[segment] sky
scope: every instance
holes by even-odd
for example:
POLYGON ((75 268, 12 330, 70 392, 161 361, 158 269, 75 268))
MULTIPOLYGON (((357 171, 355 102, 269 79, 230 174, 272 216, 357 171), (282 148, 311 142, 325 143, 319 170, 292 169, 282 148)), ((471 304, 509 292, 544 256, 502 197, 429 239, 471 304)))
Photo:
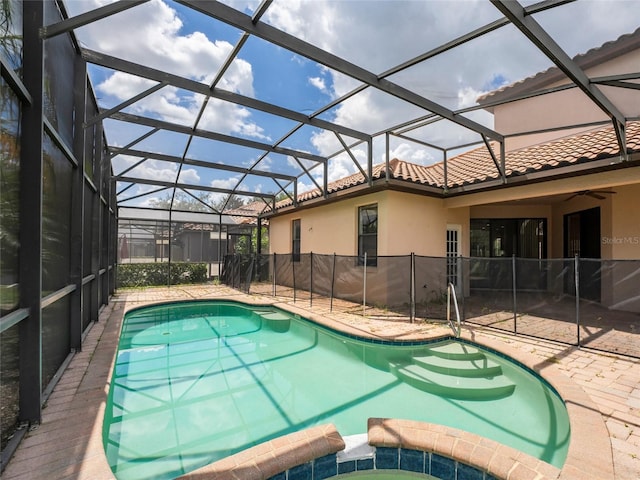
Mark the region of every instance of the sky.
MULTIPOLYGON (((500 12, 486 0, 275 0, 260 20, 378 75, 478 27, 501 18, 500 12)), ((239 40, 242 32, 170 0, 153 0, 75 30, 81 46, 198 81, 209 85, 239 40)), ((454 111, 474 105, 478 96, 545 70, 554 64, 510 24, 473 41, 385 78, 454 111)), ((358 81, 251 35, 216 87, 309 115, 360 85, 358 81)), ((581 0, 536 14, 535 19, 571 57, 636 30, 640 25, 636 0, 581 0)), ((309 170, 314 162, 240 146, 165 132, 151 135, 134 148, 188 158, 298 176, 298 193, 316 187, 299 163, 309 170)), ((408 120, 419 119, 429 112, 370 87, 319 115, 321 119, 369 134, 376 134, 408 120)), ((196 128, 273 145, 299 125, 295 122, 217 99, 208 100, 196 128)), ((268 177, 217 171, 214 175, 209 169, 149 159, 126 174, 137 177, 179 182, 259 193, 276 193, 282 186, 268 177)), ((192 127, 205 101, 204 96, 167 86, 126 108, 125 112, 192 127)), ((351 154, 339 153, 342 145, 333 132, 305 125, 283 141, 280 146, 329 158, 328 182, 358 171, 351 154)), ((101 108, 111 108, 156 84, 149 80, 90 65, 90 77, 101 108)), ((414 137, 449 150, 449 158, 458 151, 454 147, 481 140, 478 134, 443 120, 410 132, 414 137)), ((389 144, 390 157, 426 165, 443 160, 441 151, 393 137, 389 144)), ((104 127, 110 146, 124 146, 150 129, 108 119, 104 127)), ((72 16, 108 3, 100 0, 74 0, 65 2, 72 16)), ((373 164, 384 162, 386 153, 385 135, 373 139, 373 164)), ((223 2, 245 14, 252 15, 259 1, 231 1, 223 2)), ((141 160, 121 155, 112 160, 115 175, 141 160)), ((492 117, 488 112, 480 111, 465 116, 492 129, 492 117)), ((137 197, 127 205, 147 205, 167 192, 137 197)), ((351 149, 354 158, 366 167, 367 148, 361 145, 351 149)), ((118 198, 139 195, 158 187, 138 185, 118 198)), ((309 172, 322 185, 322 167, 309 172)), ((342 137, 349 146, 356 140, 342 137)))

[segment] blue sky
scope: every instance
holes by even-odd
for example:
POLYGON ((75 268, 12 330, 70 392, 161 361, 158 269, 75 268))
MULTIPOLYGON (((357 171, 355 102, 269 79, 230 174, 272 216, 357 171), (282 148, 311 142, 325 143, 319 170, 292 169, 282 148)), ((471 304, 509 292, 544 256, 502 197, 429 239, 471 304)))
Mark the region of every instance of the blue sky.
MULTIPOLYGON (((328 0, 275 0, 261 20, 322 48, 378 75, 397 65, 502 16, 489 2, 478 0, 328 0)), ((168 0, 152 0, 147 3, 81 28, 76 31, 82 46, 209 84, 239 39, 242 32, 168 0)), ((453 110, 473 105, 480 94, 535 74, 553 64, 511 25, 387 78, 396 83, 453 110)), ((357 81, 255 37, 250 37, 217 87, 308 115, 359 85, 357 81)), ((634 31, 640 24, 635 0, 582 0, 535 15, 536 20, 572 56, 634 31)), ((368 89, 322 114, 319 118, 370 134, 380 132, 406 120, 419 118, 428 112, 376 90, 368 89)), ((298 124, 292 121, 211 98, 197 128, 272 145, 298 124)), ((260 170, 298 176, 303 171, 292 157, 245 147, 195 138, 186 152, 188 158, 242 167, 256 166, 260 170)), ((173 87, 165 87, 123 111, 192 127, 205 98, 173 87)), ((109 109, 155 84, 155 82, 92 66, 89 72, 101 106, 109 109)), ((334 133, 305 125, 280 146, 328 157, 342 148, 334 133)), ((448 148, 479 139, 478 135, 445 121, 412 132, 419 138, 448 148)), ((196 185, 232 188, 238 186, 242 176, 232 172, 213 173, 204 168, 184 165, 180 173, 180 182, 196 185)), ((180 157, 184 155, 188 136, 162 131, 135 145, 136 149, 161 152, 180 157)), ((426 165, 442 160, 440 152, 409 141, 394 139, 390 146, 391 156, 426 165)), ((109 120, 104 127, 110 145, 121 147, 150 129, 123 122, 109 120)), ((174 181, 178 174, 178 164, 149 159, 127 175, 174 181)), ((357 171, 351 157, 344 153, 329 160, 329 182, 357 171)), ((276 192, 279 188, 270 178, 251 176, 242 181, 241 190, 266 193, 276 192)), ((72 16, 105 4, 102 0, 74 0, 66 3, 72 16)), ((373 163, 384 162, 386 147, 383 136, 373 140, 373 163)), ((141 158, 118 156, 112 161, 116 175, 141 158)), ((256 1, 224 2, 249 15, 260 3, 256 1)), ((492 128, 491 114, 480 111, 471 118, 492 128)), ((367 149, 361 146, 351 150, 357 160, 366 165, 367 149)), ((315 186, 306 176, 298 181, 299 192, 315 186)), ((140 185, 126 193, 136 195, 155 188, 140 185)), ((159 195, 154 194, 132 202, 143 205, 159 195)), ((313 175, 322 175, 322 168, 316 168, 313 175)))

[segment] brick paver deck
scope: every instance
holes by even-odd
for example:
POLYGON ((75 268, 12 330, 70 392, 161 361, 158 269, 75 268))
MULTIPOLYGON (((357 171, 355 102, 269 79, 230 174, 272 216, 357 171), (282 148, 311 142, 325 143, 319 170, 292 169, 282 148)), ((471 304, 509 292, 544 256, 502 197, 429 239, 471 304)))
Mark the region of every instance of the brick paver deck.
MULTIPOLYGON (((327 302, 315 301, 312 309, 306 301, 293 303, 291 299, 254 296, 250 298, 226 287, 218 286, 192 286, 126 291, 116 294, 88 333, 82 351, 76 354, 46 404, 40 426, 29 431, 2 475, 5 480, 24 479, 114 479, 105 457, 102 442, 102 424, 110 372, 116 348, 120 326, 125 311, 135 306, 164 301, 210 298, 225 298, 255 302, 274 303, 311 319, 362 335, 399 339, 435 337, 447 332, 439 325, 383 320, 329 310, 327 302)), ((465 329, 464 335, 468 338, 496 349, 508 351, 518 358, 524 358, 532 368, 555 377, 572 398, 581 399, 577 406, 568 401, 568 409, 581 410, 589 418, 572 431, 572 448, 576 456, 567 462, 560 478, 612 478, 616 480, 640 480, 640 362, 627 357, 604 354, 553 343, 474 327, 465 329), (606 463, 609 458, 609 470, 589 462, 606 463), (593 451, 604 439, 605 451, 593 451)))

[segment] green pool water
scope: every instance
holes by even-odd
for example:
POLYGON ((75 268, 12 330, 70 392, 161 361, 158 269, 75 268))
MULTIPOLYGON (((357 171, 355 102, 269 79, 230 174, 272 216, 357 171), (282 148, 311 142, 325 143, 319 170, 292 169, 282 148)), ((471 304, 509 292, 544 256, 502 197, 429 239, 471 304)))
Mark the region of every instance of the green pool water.
POLYGON ((103 439, 109 464, 118 479, 169 479, 267 440, 311 426, 332 422, 343 436, 366 432, 368 417, 405 418, 447 425, 469 431, 511 446, 559 467, 565 462, 569 441, 569 423, 565 405, 539 378, 499 356, 462 344, 443 343, 407 346, 379 344, 348 338, 278 310, 245 306, 229 302, 195 302, 148 307, 130 312, 124 319, 105 417, 103 439), (491 374, 485 379, 477 379, 476 367, 491 374), (449 367, 455 359, 456 372, 449 367), (428 371, 418 362, 428 363, 428 371))

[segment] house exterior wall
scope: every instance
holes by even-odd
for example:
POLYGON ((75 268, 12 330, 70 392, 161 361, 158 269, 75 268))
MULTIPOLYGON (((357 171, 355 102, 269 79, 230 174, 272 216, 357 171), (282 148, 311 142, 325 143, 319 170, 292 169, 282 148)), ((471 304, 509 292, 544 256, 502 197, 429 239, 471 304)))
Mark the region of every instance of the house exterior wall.
POLYGON ((611 200, 612 204, 612 229, 610 238, 603 238, 603 242, 609 244, 612 252, 611 258, 620 259, 640 259, 640 213, 638 209, 640 205, 640 184, 620 186, 615 188, 616 194, 612 196, 611 200))
POLYGON ((445 232, 448 224, 461 225, 462 240, 461 251, 463 255, 468 253, 469 211, 468 207, 446 209, 442 199, 386 190, 379 192, 270 218, 270 253, 291 253, 291 222, 295 219, 301 219, 301 252, 311 252, 324 254, 357 255, 358 227, 358 207, 373 204, 378 204, 378 256, 407 255, 413 252, 418 255, 443 257, 446 252, 446 237, 445 232))
MULTIPOLYGON (((446 209, 442 199, 388 190, 270 218, 270 253, 282 254, 291 253, 291 222, 295 219, 301 220, 301 253, 333 254, 355 256, 358 252, 358 207, 377 203, 378 209, 378 256, 392 258, 379 258, 376 266, 367 267, 366 303, 387 307, 409 304, 411 263, 409 256, 412 252, 421 257, 441 257, 436 259, 422 258, 417 262, 416 273, 420 287, 416 292, 418 301, 428 300, 433 291, 446 291, 446 262, 443 258, 446 254, 446 231, 448 225, 460 227, 460 254, 469 255, 469 207, 446 209), (428 285, 428 289, 421 286, 428 285)), ((341 258, 337 266, 340 270, 337 280, 342 297, 358 302, 362 297, 362 266, 341 258)), ((280 275, 279 283, 287 284, 287 280, 280 275)), ((296 266, 299 272, 304 268, 301 264, 296 266)))
MULTIPOLYGON (((612 250, 612 257, 619 261, 609 263, 605 274, 606 287, 609 293, 606 304, 612 308, 622 310, 640 312, 640 303, 638 269, 640 269, 640 215, 637 210, 640 205, 640 184, 616 187, 612 200, 612 228, 610 237, 603 236, 603 242, 612 250)), ((605 289, 605 284, 603 280, 603 292, 605 289)))
MULTIPOLYGON (((610 118, 601 110, 577 87, 566 90, 522 100, 498 106, 493 109, 495 129, 505 135, 512 135, 525 131, 538 130, 596 122, 606 122, 610 118)), ((603 63, 585 71, 589 77, 595 77, 636 72, 640 61, 640 49, 603 63)), ((592 129, 593 127, 576 128, 507 138, 504 147, 508 151, 550 141, 592 129)), ((626 117, 633 118, 640 115, 640 105, 635 98, 635 92, 631 89, 597 86, 626 117)), ((544 86, 548 88, 558 86, 568 82, 565 80, 544 86)))
POLYGON ((447 214, 441 199, 421 196, 400 192, 388 192, 389 194, 384 205, 385 229, 379 229, 379 240, 379 254, 392 255, 405 255, 414 251, 417 255, 436 256, 446 256, 446 238, 447 214))
MULTIPOLYGON (((292 248, 292 239, 291 222, 295 219, 301 219, 301 252, 306 253, 311 252, 323 254, 356 255, 357 249, 358 207, 378 203, 379 207, 379 232, 385 227, 385 215, 381 215, 381 207, 384 201, 385 192, 376 193, 303 210, 271 218, 269 221, 270 253, 290 253, 292 248)), ((381 247, 379 238, 378 249, 381 256, 381 247)))

